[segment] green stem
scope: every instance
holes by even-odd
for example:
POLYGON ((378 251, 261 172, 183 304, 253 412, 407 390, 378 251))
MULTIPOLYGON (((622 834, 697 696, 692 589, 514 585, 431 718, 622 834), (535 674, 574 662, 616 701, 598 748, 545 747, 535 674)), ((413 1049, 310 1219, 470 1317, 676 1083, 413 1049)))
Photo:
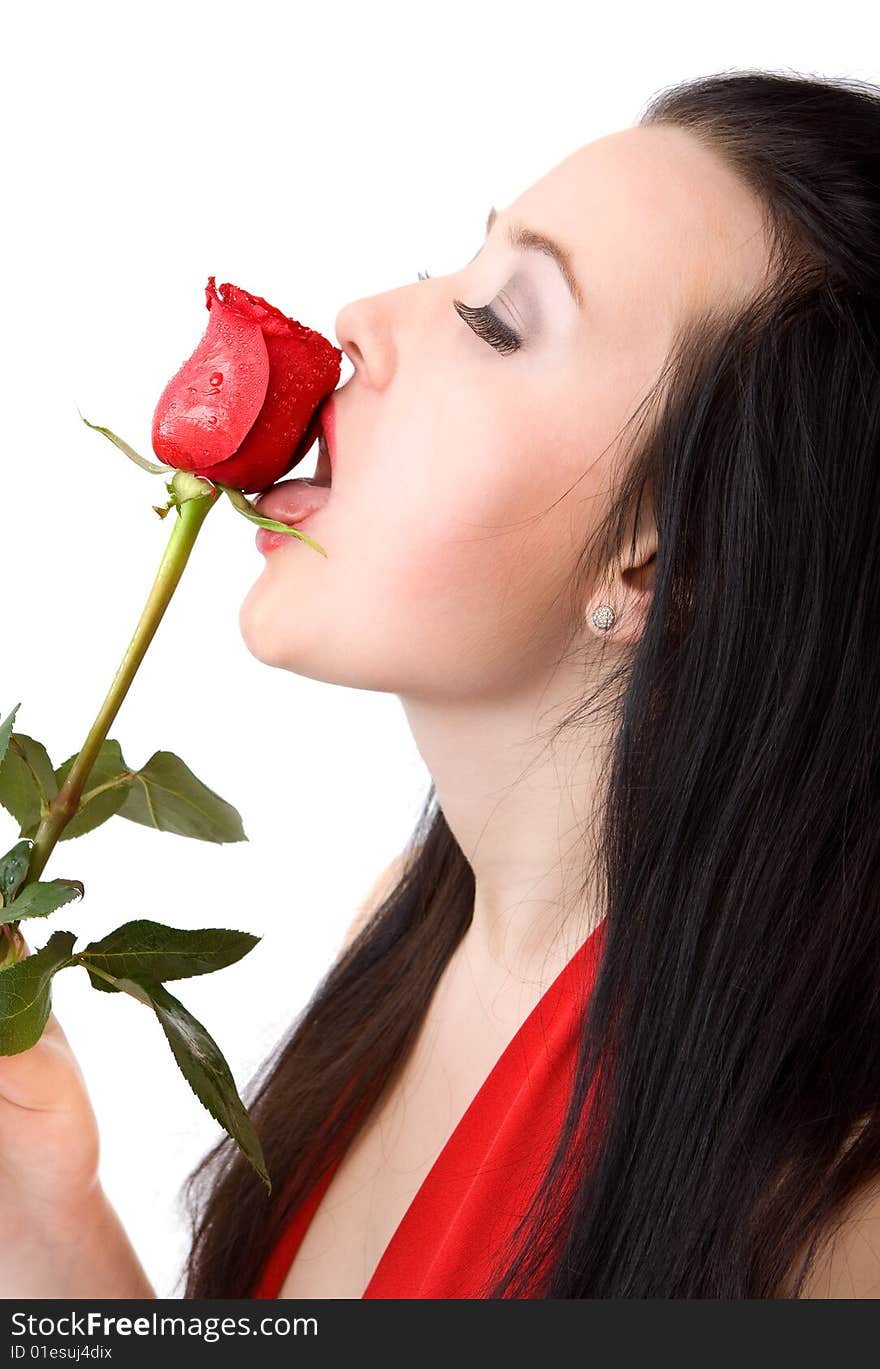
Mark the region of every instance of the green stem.
POLYGON ((64 828, 77 812, 85 784, 116 716, 178 584, 201 526, 217 496, 216 488, 207 495, 186 500, 178 506, 175 524, 143 611, 103 703, 66 779, 44 814, 35 836, 25 884, 38 880, 64 828))
POLYGON ((117 980, 114 976, 106 972, 84 959, 77 958, 77 963, 88 969, 92 973, 105 980, 115 987, 117 980))

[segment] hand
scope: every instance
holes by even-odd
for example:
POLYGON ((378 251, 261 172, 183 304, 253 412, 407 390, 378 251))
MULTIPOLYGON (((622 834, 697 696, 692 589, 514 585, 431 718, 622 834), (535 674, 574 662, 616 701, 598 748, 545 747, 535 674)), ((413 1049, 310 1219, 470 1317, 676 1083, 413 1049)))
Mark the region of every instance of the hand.
POLYGON ((83 1208, 98 1190, 99 1140, 98 1125, 80 1067, 55 1013, 51 1012, 38 1043, 18 1054, 0 1057, 0 1223, 7 1230, 35 1223, 49 1230, 83 1208))
POLYGON ((64 1297, 152 1298, 156 1295, 118 1217, 99 1183, 99 1129, 81 1070, 58 1019, 50 1012, 42 1036, 32 1047, 18 1054, 0 1057, 0 1263, 0 1297, 64 1297))

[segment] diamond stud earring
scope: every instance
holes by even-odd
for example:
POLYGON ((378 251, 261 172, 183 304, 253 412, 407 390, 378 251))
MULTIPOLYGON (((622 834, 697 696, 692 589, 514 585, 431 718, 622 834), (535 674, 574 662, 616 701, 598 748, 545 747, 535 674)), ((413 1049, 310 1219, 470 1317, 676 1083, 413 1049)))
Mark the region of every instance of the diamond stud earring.
POLYGON ((604 630, 611 628, 615 621, 616 616, 612 608, 608 605, 603 604, 596 608, 592 614, 592 621, 596 628, 604 630))

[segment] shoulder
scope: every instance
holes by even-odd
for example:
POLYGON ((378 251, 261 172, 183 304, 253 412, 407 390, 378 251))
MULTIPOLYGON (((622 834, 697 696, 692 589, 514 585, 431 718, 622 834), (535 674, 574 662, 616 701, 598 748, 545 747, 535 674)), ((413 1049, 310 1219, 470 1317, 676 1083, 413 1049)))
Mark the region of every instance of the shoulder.
POLYGON ((358 909, 352 922, 343 938, 340 953, 344 953, 382 902, 392 890, 400 878, 410 858, 409 850, 394 857, 373 882, 358 909))
POLYGON ((800 1296, 804 1298, 831 1298, 835 1299, 880 1298, 880 1178, 876 1178, 859 1192, 850 1202, 832 1226, 817 1252, 816 1258, 800 1296))

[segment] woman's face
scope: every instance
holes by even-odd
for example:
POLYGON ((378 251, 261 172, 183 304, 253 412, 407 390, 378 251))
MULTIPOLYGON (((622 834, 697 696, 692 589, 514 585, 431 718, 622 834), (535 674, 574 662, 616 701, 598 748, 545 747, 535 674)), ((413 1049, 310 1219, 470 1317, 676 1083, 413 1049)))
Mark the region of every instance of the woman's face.
POLYGON ((335 396, 335 464, 330 502, 302 526, 327 552, 326 558, 293 536, 271 553, 240 608, 240 626, 247 648, 264 663, 324 681, 433 701, 501 697, 546 674, 571 633, 567 587, 583 545, 605 510, 616 435, 658 375, 675 328, 687 315, 724 296, 750 294, 766 269, 766 242, 759 203, 693 135, 674 128, 636 126, 581 147, 498 213, 476 257, 456 273, 413 283, 346 305, 336 319, 336 335, 355 372, 335 396), (455 310, 453 301, 492 308, 510 350, 498 351, 455 310), (520 225, 563 247, 580 301, 573 297, 560 266, 548 252, 514 245, 508 235, 520 225))

